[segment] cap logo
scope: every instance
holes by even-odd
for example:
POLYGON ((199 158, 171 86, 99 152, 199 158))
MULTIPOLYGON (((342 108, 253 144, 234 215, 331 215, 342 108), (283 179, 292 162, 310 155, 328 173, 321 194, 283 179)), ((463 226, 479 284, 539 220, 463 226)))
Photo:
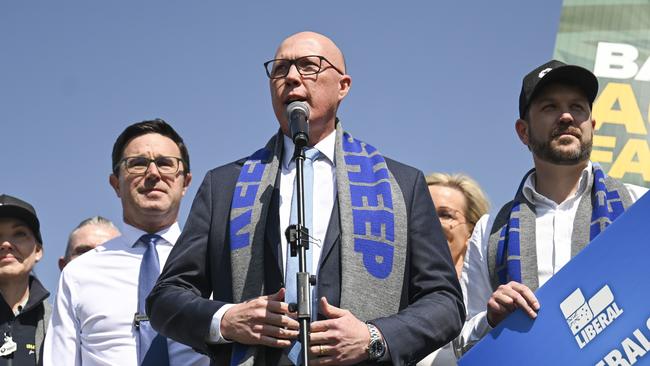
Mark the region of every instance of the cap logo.
POLYGON ((538 76, 540 79, 544 77, 546 74, 552 70, 552 68, 547 68, 543 70, 538 74, 538 76))

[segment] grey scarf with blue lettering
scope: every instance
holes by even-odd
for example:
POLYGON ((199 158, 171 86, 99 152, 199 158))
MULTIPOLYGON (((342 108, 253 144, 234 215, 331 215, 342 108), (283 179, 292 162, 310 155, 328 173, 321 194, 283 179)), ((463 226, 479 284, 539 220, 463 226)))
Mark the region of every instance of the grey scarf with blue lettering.
MULTIPOLYGON (((384 317, 398 312, 403 282, 407 241, 407 216, 402 192, 380 153, 370 145, 355 139, 337 123, 335 155, 336 178, 341 227, 341 308, 349 310, 358 318, 363 321, 384 317)), ((281 132, 269 140, 266 146, 249 157, 243 166, 234 191, 230 216, 230 239, 232 274, 233 302, 238 303, 264 294, 264 235, 268 208, 281 161, 283 138, 281 132)), ((234 344, 231 365, 245 365, 264 364, 263 352, 257 352, 259 348, 234 344)))
MULTIPOLYGON (((539 287, 537 262, 536 235, 536 216, 535 205, 526 199, 522 191, 524 184, 530 175, 534 173, 534 169, 526 174, 519 187, 514 200, 504 206, 497 215, 492 227, 488 243, 488 259, 491 282, 494 290, 501 284, 505 284, 511 281, 521 282, 534 291, 539 287)), ((581 197, 574 221, 571 242, 571 257, 575 256, 592 240, 628 208, 632 203, 629 193, 622 183, 606 175, 600 166, 596 163, 592 163, 592 173, 593 179, 588 183, 581 197)))

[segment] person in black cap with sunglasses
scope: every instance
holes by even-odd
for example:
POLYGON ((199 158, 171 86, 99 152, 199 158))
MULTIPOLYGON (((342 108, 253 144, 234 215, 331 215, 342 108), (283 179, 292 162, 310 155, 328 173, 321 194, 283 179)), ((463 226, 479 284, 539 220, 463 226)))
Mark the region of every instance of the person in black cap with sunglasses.
POLYGON ((613 221, 646 192, 646 188, 622 183, 608 176, 598 164, 590 161, 594 130, 596 122, 592 116, 592 107, 598 91, 598 82, 593 73, 584 68, 553 60, 534 69, 524 78, 519 100, 519 117, 514 126, 520 140, 532 153, 534 168, 525 175, 512 201, 503 206, 494 217, 484 216, 477 224, 469 243, 461 284, 465 289, 468 319, 460 335, 455 342, 457 354, 464 353, 511 313, 520 308, 531 317, 535 318, 540 305, 533 292, 542 285, 613 221))
POLYGON ((42 344, 51 308, 46 301, 49 294, 35 276, 31 274, 33 267, 43 256, 42 240, 40 232, 40 224, 33 207, 29 203, 3 193, 0 197, 0 292, 2 299, 0 306, 0 365, 37 365, 41 357, 42 344))

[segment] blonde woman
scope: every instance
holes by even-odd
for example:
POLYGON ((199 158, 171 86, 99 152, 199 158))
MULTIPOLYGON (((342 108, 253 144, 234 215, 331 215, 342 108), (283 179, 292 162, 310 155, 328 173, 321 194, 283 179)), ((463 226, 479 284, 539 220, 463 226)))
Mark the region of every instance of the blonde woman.
MULTIPOLYGON (((489 203, 484 193, 476 181, 464 174, 432 173, 426 177, 428 188, 434 202, 435 208, 448 242, 451 254, 458 276, 460 277, 467 248, 467 243, 477 222, 489 210, 489 203)), ((448 344, 434 352, 418 363, 418 366, 451 366, 456 365, 456 359, 451 346, 448 344)))
POLYGON ((468 240, 474 228, 480 217, 488 212, 489 203, 484 193, 476 181, 464 174, 432 173, 425 178, 436 208, 436 212, 439 218, 448 241, 452 257, 459 277, 461 273, 468 240))

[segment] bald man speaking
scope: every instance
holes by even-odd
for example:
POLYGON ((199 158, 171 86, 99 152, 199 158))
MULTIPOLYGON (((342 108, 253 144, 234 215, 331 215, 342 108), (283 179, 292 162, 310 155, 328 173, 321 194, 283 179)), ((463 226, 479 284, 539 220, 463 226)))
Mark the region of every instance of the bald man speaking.
POLYGON ((305 151, 305 193, 305 216, 305 225, 309 228, 310 244, 306 259, 309 272, 316 275, 309 355, 311 365, 348 365, 361 363, 411 365, 454 338, 460 330, 465 314, 460 289, 448 248, 421 172, 383 156, 375 147, 356 138, 346 131, 337 117, 338 107, 351 88, 351 77, 347 74, 343 54, 329 38, 314 32, 301 32, 288 37, 279 46, 273 59, 265 63, 274 111, 280 128, 264 147, 245 158, 208 172, 196 196, 184 230, 147 302, 147 310, 153 326, 161 333, 209 355, 217 365, 299 365, 299 325, 290 303, 295 301, 295 258, 290 255, 284 231, 291 224, 295 224, 295 192, 296 165, 292 158, 295 148, 286 111, 290 104, 298 102, 307 107, 309 114, 309 141, 305 151))

